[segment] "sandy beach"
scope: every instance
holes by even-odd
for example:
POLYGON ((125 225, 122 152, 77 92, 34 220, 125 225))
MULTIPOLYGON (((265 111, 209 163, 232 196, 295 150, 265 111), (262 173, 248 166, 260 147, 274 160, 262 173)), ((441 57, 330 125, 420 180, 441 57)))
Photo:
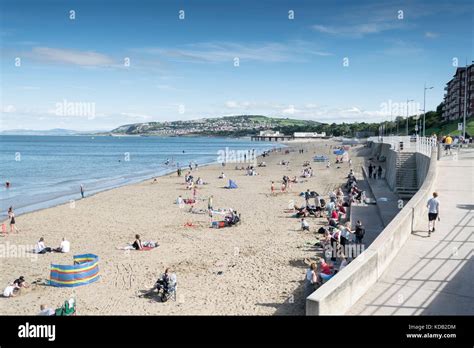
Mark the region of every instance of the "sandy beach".
MULTIPOLYGON (((316 254, 311 246, 316 240, 316 230, 325 220, 310 218, 311 232, 301 232, 299 219, 285 212, 292 200, 298 205, 305 201, 298 194, 309 189, 325 194, 343 184, 350 167, 345 163, 336 168, 330 145, 341 145, 330 140, 307 143, 288 143, 289 147, 257 161, 265 160, 267 167, 257 168, 258 176, 246 176, 244 170, 235 170, 235 164, 205 166, 192 173, 195 178, 200 177, 210 184, 198 186, 196 209, 207 209, 207 197, 214 195, 214 208, 232 208, 241 213, 242 222, 238 226, 219 229, 209 228, 209 215, 190 213, 188 204, 184 209, 174 203, 179 194, 188 199, 193 193, 185 188, 184 178, 173 174, 135 184, 118 188, 81 199, 78 192, 78 201, 16 217, 19 233, 1 237, 0 243, 15 246, 34 246, 40 237, 44 237, 47 246, 57 247, 64 236, 71 242, 71 252, 67 254, 52 253, 27 257, 7 257, 1 259, 0 285, 4 287, 22 274, 28 282, 38 279, 48 279, 50 263, 72 264, 72 255, 84 253, 94 253, 100 257, 100 280, 92 284, 75 288, 59 288, 38 285, 31 287, 15 298, 0 298, 0 313, 10 315, 36 315, 42 303, 55 308, 71 296, 76 296, 78 315, 118 315, 123 314, 148 315, 304 315, 303 281, 306 269, 305 258, 315 258, 316 254), (166 267, 171 267, 178 279, 177 300, 164 303, 137 297, 141 290, 150 289, 166 267), (308 179, 299 178, 300 183, 293 184, 289 193, 270 194, 270 183, 275 180, 275 187, 279 192, 283 175, 300 176, 303 161, 310 161, 316 175, 308 179), (136 233, 140 234, 143 240, 156 240, 160 246, 150 251, 123 251, 115 248, 132 242, 136 233), (333 164, 329 170, 323 163, 311 162, 315 154, 328 154, 333 164), (229 179, 234 179, 240 188, 233 190, 223 189, 229 179), (217 179, 222 170, 226 173, 227 179, 217 179), (288 166, 278 164, 281 160, 290 161, 288 166), (303 155, 297 151, 302 148, 306 149, 303 155)), ((359 172, 363 158, 354 156, 350 150, 354 171, 359 172)))

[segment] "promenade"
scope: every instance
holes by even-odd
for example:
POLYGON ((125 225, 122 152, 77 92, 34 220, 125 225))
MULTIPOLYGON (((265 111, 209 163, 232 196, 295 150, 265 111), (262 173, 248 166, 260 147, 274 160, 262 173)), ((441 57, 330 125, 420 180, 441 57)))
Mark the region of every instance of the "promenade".
POLYGON ((378 280, 351 308, 347 314, 359 315, 472 315, 474 311, 474 296, 472 292, 474 285, 474 264, 473 259, 474 233, 474 150, 463 152, 457 157, 446 157, 438 161, 438 173, 434 189, 439 193, 441 221, 436 223, 436 231, 429 237, 427 231, 427 217, 416 224, 413 232, 396 257, 378 280))

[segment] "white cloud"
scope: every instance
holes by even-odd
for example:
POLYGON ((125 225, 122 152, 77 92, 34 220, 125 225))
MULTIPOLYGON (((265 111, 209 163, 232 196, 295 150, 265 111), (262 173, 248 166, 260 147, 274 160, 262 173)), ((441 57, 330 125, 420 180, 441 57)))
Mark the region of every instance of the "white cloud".
POLYGON ((16 112, 16 109, 14 105, 7 105, 3 107, 2 110, 3 113, 12 113, 16 112))
POLYGON ((425 33, 425 37, 430 39, 434 39, 440 36, 438 35, 440 34, 432 32, 428 31, 426 32, 425 33))
POLYGON ((156 84, 156 88, 161 89, 159 90, 173 91, 177 91, 177 88, 174 87, 169 85, 162 84, 158 84, 157 86, 156 84))
POLYGON ((321 33, 333 35, 337 36, 358 37, 362 37, 370 34, 374 34, 389 30, 398 29, 402 27, 402 23, 392 22, 371 22, 367 23, 357 24, 352 25, 330 26, 323 25, 317 24, 310 27, 314 30, 321 33))
POLYGON ((232 110, 231 115, 238 115, 243 113, 252 114, 259 114, 277 117, 288 117, 298 119, 304 119, 330 123, 353 122, 378 122, 387 119, 387 115, 384 109, 376 110, 366 110, 358 106, 334 107, 330 107, 313 103, 308 103, 299 105, 286 104, 270 102, 260 102, 238 101, 233 100, 225 102, 225 107, 227 111, 223 109, 222 114, 229 114, 228 109, 232 110))
POLYGON ((186 62, 207 62, 212 63, 233 62, 234 58, 239 58, 240 61, 248 61, 271 62, 306 61, 309 56, 327 56, 332 55, 332 53, 321 50, 311 43, 298 40, 285 43, 268 42, 256 44, 244 44, 232 42, 207 42, 190 44, 175 48, 151 47, 139 49, 135 50, 143 53, 162 56, 171 60, 186 62))
POLYGON ((32 52, 33 58, 40 60, 68 64, 83 66, 110 66, 114 64, 114 60, 106 55, 92 51, 81 51, 65 49, 45 47, 33 47, 32 52))
POLYGON ((134 113, 121 113, 122 116, 126 116, 127 118, 134 119, 140 119, 144 120, 151 119, 152 117, 152 116, 144 114, 134 113))

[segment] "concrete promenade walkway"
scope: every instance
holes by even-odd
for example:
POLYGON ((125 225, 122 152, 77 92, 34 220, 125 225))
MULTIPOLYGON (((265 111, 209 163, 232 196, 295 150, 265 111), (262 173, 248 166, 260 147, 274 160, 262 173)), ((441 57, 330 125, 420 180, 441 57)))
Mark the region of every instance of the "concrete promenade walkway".
POLYGON ((474 238, 474 151, 459 154, 457 159, 448 157, 438 161, 438 173, 435 187, 439 195, 441 221, 436 223, 436 231, 428 238, 427 227, 427 220, 416 226, 415 230, 397 256, 378 281, 351 309, 347 314, 376 315, 474 315, 474 260, 473 256, 474 238))

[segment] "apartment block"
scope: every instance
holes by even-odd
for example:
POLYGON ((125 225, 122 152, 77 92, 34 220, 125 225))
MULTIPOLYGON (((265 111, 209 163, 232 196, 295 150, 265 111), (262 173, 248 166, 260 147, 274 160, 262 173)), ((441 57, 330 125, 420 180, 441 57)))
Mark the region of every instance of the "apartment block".
POLYGON ((444 103, 442 111, 442 117, 444 121, 449 121, 462 119, 464 115, 464 106, 466 75, 467 73, 467 118, 474 116, 474 64, 472 64, 466 68, 466 67, 457 68, 454 76, 447 84, 445 88, 444 103))

